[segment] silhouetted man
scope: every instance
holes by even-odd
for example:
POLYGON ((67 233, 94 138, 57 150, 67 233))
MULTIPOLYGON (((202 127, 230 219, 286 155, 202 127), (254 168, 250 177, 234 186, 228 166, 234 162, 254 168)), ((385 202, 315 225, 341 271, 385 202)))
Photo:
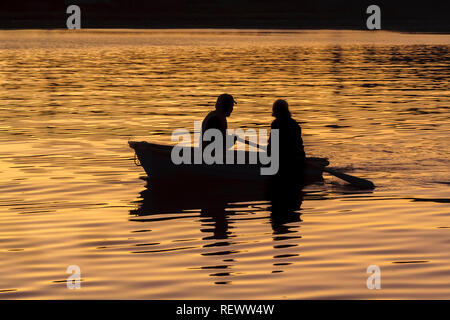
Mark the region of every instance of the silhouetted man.
MULTIPOLYGON (((209 129, 215 129, 219 130, 222 134, 224 146, 227 149, 233 146, 235 141, 235 138, 232 139, 233 143, 232 145, 226 145, 227 137, 227 122, 226 118, 230 116, 233 110, 234 104, 237 104, 232 95, 228 94, 223 94, 218 97, 215 107, 215 110, 210 112, 204 119, 202 123, 202 136, 209 129)), ((205 140, 203 143, 203 149, 211 142, 205 140)))

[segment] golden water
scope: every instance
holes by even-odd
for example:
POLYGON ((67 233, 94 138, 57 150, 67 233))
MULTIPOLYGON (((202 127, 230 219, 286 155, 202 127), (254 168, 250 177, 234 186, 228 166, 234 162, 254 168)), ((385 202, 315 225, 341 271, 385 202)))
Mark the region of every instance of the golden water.
MULTIPOLYGON (((449 35, 402 34, 389 32, 321 31, 114 30, 46 31, 0 31, 0 298, 34 298, 205 299, 218 298, 247 299, 274 298, 450 298, 450 162, 449 35), (142 207, 138 193, 144 190, 143 169, 134 165, 127 140, 145 140, 168 143, 175 128, 190 128, 212 108, 216 97, 223 92, 233 93, 238 103, 229 121, 229 128, 267 128, 271 120, 270 107, 275 98, 285 98, 290 103, 294 117, 301 122, 307 154, 329 157, 332 166, 354 175, 371 179, 378 187, 372 192, 357 192, 346 187, 337 179, 326 175, 325 183, 306 187, 299 218, 279 223, 270 218, 269 203, 260 200, 230 204, 219 214, 205 212, 200 206, 174 212, 137 216, 135 209, 142 207), (80 266, 82 281, 80 290, 68 290, 66 284, 68 265, 80 266), (366 284, 368 265, 381 267, 381 290, 368 290, 366 284)), ((167 198, 176 204, 179 194, 167 194, 167 198)))

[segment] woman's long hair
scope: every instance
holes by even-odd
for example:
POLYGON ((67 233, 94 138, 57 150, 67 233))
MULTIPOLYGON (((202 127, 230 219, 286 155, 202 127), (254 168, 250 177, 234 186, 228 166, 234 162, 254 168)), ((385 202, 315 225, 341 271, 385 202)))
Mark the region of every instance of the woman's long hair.
POLYGON ((291 112, 290 114, 289 107, 287 101, 286 101, 282 99, 279 99, 275 101, 273 105, 273 111, 272 115, 276 118, 279 119, 290 118, 291 116, 291 112))

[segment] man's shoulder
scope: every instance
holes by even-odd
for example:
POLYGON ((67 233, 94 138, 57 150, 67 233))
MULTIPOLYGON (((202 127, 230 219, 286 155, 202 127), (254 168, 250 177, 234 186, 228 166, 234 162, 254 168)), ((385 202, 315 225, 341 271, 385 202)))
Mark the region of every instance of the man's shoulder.
POLYGON ((212 119, 216 120, 214 119, 219 119, 220 117, 216 111, 212 111, 205 117, 205 121, 206 119, 208 120, 212 119))
POLYGON ((214 128, 220 129, 222 126, 222 122, 221 118, 217 113, 216 111, 212 111, 204 118, 203 123, 203 125, 205 129, 214 128))
POLYGON ((210 120, 215 117, 217 117, 217 114, 216 116, 215 111, 212 111, 208 113, 203 120, 203 123, 206 123, 210 120))

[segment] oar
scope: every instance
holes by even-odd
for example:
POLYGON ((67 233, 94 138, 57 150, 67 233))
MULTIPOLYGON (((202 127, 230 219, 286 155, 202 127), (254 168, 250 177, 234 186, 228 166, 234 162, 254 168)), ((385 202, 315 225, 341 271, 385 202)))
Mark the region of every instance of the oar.
MULTIPOLYGON (((353 185, 363 189, 374 189, 375 185, 370 181, 366 179, 360 178, 340 172, 336 171, 332 169, 324 167, 323 170, 324 171, 347 182, 353 185)), ((313 166, 315 165, 313 164, 309 164, 313 166)))
POLYGON ((267 147, 265 146, 260 145, 251 141, 246 140, 236 135, 235 134, 236 139, 241 142, 260 149, 267 152, 267 147))
MULTIPOLYGON (((308 163, 308 165, 315 167, 324 171, 349 183, 360 188, 367 189, 374 189, 375 185, 370 181, 366 179, 360 178, 340 172, 337 171, 329 168, 324 167, 324 168, 317 166, 312 163, 308 163)), ((244 143, 254 147, 256 147, 262 150, 267 151, 267 147, 258 144, 241 138, 242 137, 236 136, 237 140, 244 143)))

